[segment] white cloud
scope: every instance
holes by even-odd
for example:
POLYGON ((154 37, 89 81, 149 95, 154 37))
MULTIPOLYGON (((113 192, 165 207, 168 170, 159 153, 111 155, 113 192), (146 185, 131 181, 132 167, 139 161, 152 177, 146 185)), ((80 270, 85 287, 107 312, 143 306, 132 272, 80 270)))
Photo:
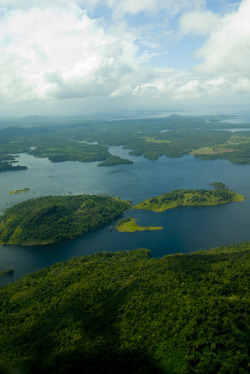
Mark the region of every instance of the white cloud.
POLYGON ((220 74, 229 79, 235 79, 242 77, 246 77, 250 78, 250 70, 249 66, 250 56, 250 0, 243 0, 238 10, 238 11, 221 18, 216 28, 211 30, 211 34, 205 44, 199 49, 197 53, 200 58, 204 59, 204 62, 197 67, 197 71, 205 73, 220 74))
POLYGON ((127 14, 130 15, 135 15, 139 13, 144 12, 156 13, 160 11, 166 11, 168 16, 173 16, 183 11, 196 8, 204 7, 205 3, 205 0, 194 0, 191 2, 184 0, 145 0, 141 1, 129 0, 82 0, 82 5, 84 5, 88 8, 93 8, 97 6, 104 5, 108 6, 112 10, 114 17, 122 17, 127 14))
POLYGON ((0 27, 0 64, 4 73, 1 80, 0 93, 2 99, 11 100, 62 98, 109 94, 113 92, 120 79, 130 73, 135 63, 136 47, 128 34, 124 34, 121 40, 114 35, 108 34, 86 15, 84 11, 77 7, 73 9, 64 9, 55 11, 51 9, 42 10, 38 7, 27 10, 12 10, 2 20, 0 27))
POLYGON ((180 34, 183 35, 190 33, 198 34, 199 35, 204 36, 210 34, 212 30, 216 29, 220 20, 218 15, 215 14, 210 11, 206 11, 198 10, 200 11, 195 11, 189 12, 181 16, 179 23, 180 23, 180 34))
POLYGON ((250 91, 250 79, 246 78, 238 78, 237 80, 232 86, 233 91, 243 93, 247 92, 249 95, 250 91))
POLYGON ((100 0, 78 0, 74 1, 60 0, 41 0, 38 7, 36 0, 22 0, 22 9, 14 8, 20 4, 20 0, 0 0, 2 8, 0 15, 0 98, 2 103, 36 100, 43 102, 74 98, 86 98, 102 96, 101 101, 110 96, 113 100, 132 98, 136 101, 144 98, 150 102, 150 98, 160 98, 169 100, 182 100, 197 99, 209 97, 214 100, 231 92, 233 96, 241 93, 250 96, 250 71, 249 67, 250 55, 250 0, 244 0, 238 10, 224 16, 219 16, 204 10, 204 2, 199 0, 192 3, 182 0, 147 0, 139 2, 124 0, 103 0, 101 4, 108 4, 116 17, 147 11, 155 11, 164 10, 168 27, 167 15, 171 16, 189 10, 180 19, 180 34, 196 34, 208 37, 198 51, 199 57, 205 61, 193 71, 180 71, 176 69, 156 68, 149 65, 150 59, 168 53, 166 49, 157 49, 160 45, 154 45, 156 30, 163 36, 169 38, 168 28, 163 25, 144 24, 139 27, 128 25, 124 17, 112 22, 109 28, 101 27, 100 20, 91 19, 84 7, 101 5, 100 0))

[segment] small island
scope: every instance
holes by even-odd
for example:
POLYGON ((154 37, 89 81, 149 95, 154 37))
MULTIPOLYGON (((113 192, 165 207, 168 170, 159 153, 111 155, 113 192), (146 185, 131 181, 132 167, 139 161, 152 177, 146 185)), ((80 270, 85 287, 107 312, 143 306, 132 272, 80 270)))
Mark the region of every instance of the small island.
POLYGON ((95 230, 100 227, 111 222, 123 214, 130 206, 130 202, 108 196, 90 195, 78 195, 76 196, 50 196, 32 199, 27 200, 8 208, 0 218, 0 244, 9 245, 18 245, 22 246, 43 245, 70 239, 83 235, 95 230))
POLYGON ((25 189, 14 190, 10 190, 9 192, 10 194, 14 194, 26 192, 30 191, 30 188, 23 188, 25 189))
POLYGON ((109 155, 106 160, 98 164, 97 166, 112 166, 124 164, 133 164, 133 161, 119 157, 120 156, 110 155, 109 155))
POLYGON ((6 276, 13 275, 14 271, 14 269, 13 268, 9 268, 9 269, 1 271, 0 272, 0 278, 2 276, 6 276))
POLYGON ((219 182, 214 182, 210 184, 215 188, 213 190, 209 190, 183 189, 177 190, 158 196, 153 197, 144 201, 133 206, 133 209, 137 209, 148 210, 156 212, 162 212, 174 208, 182 206, 207 206, 214 205, 223 204, 231 202, 238 202, 243 201, 245 197, 228 189, 223 183, 219 182))
POLYGON ((147 227, 143 226, 139 226, 137 223, 138 220, 134 218, 125 218, 127 219, 122 219, 122 220, 118 222, 115 228, 120 232, 130 232, 143 231, 147 231, 160 230, 164 228, 160 227, 156 227, 152 226, 147 227))

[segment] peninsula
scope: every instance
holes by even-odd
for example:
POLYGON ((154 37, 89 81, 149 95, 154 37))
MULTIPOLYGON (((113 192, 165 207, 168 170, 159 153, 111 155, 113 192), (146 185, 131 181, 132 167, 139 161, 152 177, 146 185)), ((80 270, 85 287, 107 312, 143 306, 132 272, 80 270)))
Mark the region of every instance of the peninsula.
POLYGON ((134 218, 126 218, 121 220, 117 223, 116 228, 119 232, 127 232, 146 231, 151 231, 164 229, 162 227, 158 227, 152 226, 147 227, 138 225, 137 222, 138 220, 134 218))
POLYGON ((159 196, 156 196, 146 200, 133 206, 133 209, 151 210, 157 212, 162 212, 172 208, 183 206, 205 206, 223 204, 231 202, 238 202, 243 201, 245 197, 228 189, 223 183, 215 182, 210 184, 215 188, 212 190, 207 190, 185 189, 176 190, 169 193, 165 193, 159 196))
POLYGON ((41 245, 58 242, 64 240, 71 239, 85 234, 113 221, 124 213, 130 206, 130 202, 106 196, 92 195, 78 195, 76 196, 50 196, 32 199, 19 203, 8 209, 5 212, 0 218, 0 244, 28 246, 35 245, 41 245))

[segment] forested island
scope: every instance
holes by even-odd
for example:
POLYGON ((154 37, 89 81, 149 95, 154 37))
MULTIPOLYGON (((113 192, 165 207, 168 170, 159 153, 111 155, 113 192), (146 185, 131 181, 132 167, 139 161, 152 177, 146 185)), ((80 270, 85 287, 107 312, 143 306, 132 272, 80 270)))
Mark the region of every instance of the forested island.
POLYGON ((0 162, 0 172, 11 171, 15 171, 26 170, 27 168, 27 166, 15 165, 10 164, 12 163, 6 162, 0 162))
POLYGON ((124 159, 118 156, 113 155, 109 155, 106 160, 98 164, 97 166, 112 166, 124 164, 133 164, 133 161, 126 159, 124 159))
POLYGON ((130 207, 130 202, 106 196, 86 195, 78 195, 76 196, 50 196, 32 199, 19 203, 8 209, 5 212, 0 218, 0 244, 17 245, 27 246, 34 245, 42 245, 46 244, 74 238, 94 230, 112 221, 123 214, 130 207))
POLYGON ((0 172, 11 171, 15 171, 24 170, 28 168, 25 166, 17 165, 13 165, 13 163, 17 163, 15 156, 8 154, 7 155, 3 149, 1 149, 1 139, 0 142, 0 172))
POLYGON ((106 252, 72 259, 66 262, 56 264, 40 271, 26 276, 14 283, 0 289, 0 359, 5 366, 26 374, 64 374, 85 372, 89 374, 104 373, 115 374, 119 373, 198 374, 247 374, 249 369, 249 287, 248 280, 250 260, 250 242, 241 244, 188 254, 171 255, 161 258, 150 258, 150 251, 143 249, 127 252, 106 252))
POLYGON ((133 218, 129 217, 121 220, 118 222, 115 228, 120 232, 129 232, 144 231, 148 231, 161 230, 162 228, 163 227, 147 226, 149 227, 143 226, 141 226, 137 224, 137 220, 133 218))
POLYGON ((153 197, 144 201, 133 206, 133 209, 138 209, 149 210, 157 212, 162 212, 169 209, 178 207, 183 206, 205 206, 223 204, 230 202, 239 202, 244 200, 244 196, 241 195, 230 190, 222 183, 218 182, 211 183, 215 189, 211 190, 200 190, 190 189, 184 190, 184 189, 172 191, 172 192, 162 194, 162 195, 153 197))

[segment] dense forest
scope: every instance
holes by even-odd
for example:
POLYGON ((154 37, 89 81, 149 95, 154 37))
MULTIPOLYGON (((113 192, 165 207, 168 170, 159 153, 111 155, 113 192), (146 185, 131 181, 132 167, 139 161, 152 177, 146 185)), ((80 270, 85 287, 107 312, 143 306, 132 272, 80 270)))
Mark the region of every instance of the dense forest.
POLYGON ((153 197, 144 201, 133 206, 133 209, 138 209, 151 210, 157 212, 161 212, 169 209, 174 208, 181 206, 206 206, 213 205, 222 204, 230 202, 239 202, 244 200, 245 197, 230 190, 222 183, 218 182, 211 183, 215 189, 211 190, 198 190, 192 189, 182 190, 177 190, 158 196, 153 197))
MULTIPOLYGON (((16 165, 12 165, 16 163, 17 163, 15 156, 5 153, 1 154, 0 155, 0 172, 9 171, 13 171, 24 170, 28 168, 26 166, 16 165)), ((0 152, 4 150, 0 148, 0 152)), ((7 152, 7 150, 4 151, 7 152)))
POLYGON ((244 374, 249 372, 249 342, 250 338, 249 323, 249 288, 250 242, 191 254, 168 255, 160 259, 150 258, 150 252, 145 249, 112 253, 107 252, 72 259, 63 263, 59 263, 35 273, 26 276, 14 283, 0 289, 0 359, 6 368, 19 369, 22 374, 34 374, 103 373, 152 373, 177 374, 184 373, 215 374, 244 374))
MULTIPOLYGON (((186 254, 169 255, 162 258, 152 258, 148 249, 118 252, 104 252, 65 261, 28 275, 0 289, 0 374, 66 374, 70 373, 151 374, 245 374, 249 372, 250 323, 249 318, 249 290, 250 242, 186 254)), ((133 169, 133 162, 110 153, 109 146, 123 146, 132 155, 155 160, 160 156, 177 157, 188 155, 205 159, 223 158, 235 163, 250 164, 250 131, 234 132, 235 127, 250 129, 250 124, 239 125, 227 122, 228 116, 182 116, 172 115, 164 118, 150 118, 117 120, 70 118, 33 118, 7 121, 5 128, 0 129, 0 172, 24 170, 28 168, 18 164, 18 153, 27 153, 34 156, 47 158, 52 162, 72 161, 89 162, 97 161, 94 165, 107 167, 126 164, 133 169)), ((177 190, 153 197, 133 206, 127 201, 107 196, 86 195, 50 196, 28 200, 10 207, 0 218, 0 244, 30 246, 59 242, 84 235, 122 216, 127 209, 146 209, 159 212, 179 206, 202 206, 228 203, 234 201, 242 201, 244 197, 230 190, 223 183, 213 182, 210 190, 177 190)), ((162 229, 154 226, 140 226, 136 219, 129 217, 118 222, 116 229, 121 232, 129 232, 162 229)), ((0 277, 13 275, 14 268, 0 268, 0 277)), ((13 194, 29 190, 25 188, 21 190, 9 190, 13 194)))
MULTIPOLYGON (((115 121, 78 119, 74 120, 69 118, 62 123, 60 119, 51 123, 29 127, 7 127, 0 130, 0 157, 7 157, 11 154, 25 152, 38 157, 47 157, 53 162, 68 161, 79 161, 83 162, 100 161, 99 166, 108 166, 131 163, 130 160, 120 158, 109 153, 108 146, 115 145, 120 145, 129 150, 132 155, 145 157, 154 160, 163 155, 170 157, 179 157, 188 154, 204 159, 210 159, 225 158, 234 163, 250 164, 250 131, 233 132, 229 130, 236 128, 236 124, 221 122, 227 118, 223 116, 182 116, 172 115, 164 118, 136 119, 115 121)), ((0 171, 4 171, 8 164, 11 168, 12 162, 4 160, 0 162, 0 171)), ((249 128, 250 124, 241 124, 240 127, 249 128)), ((24 126, 23 122, 15 121, 20 126, 24 126)))
POLYGON ((106 196, 86 195, 79 195, 75 196, 51 196, 32 199, 19 203, 8 209, 5 212, 0 218, 0 244, 19 245, 26 246, 53 243, 83 235, 113 221, 117 217, 121 216, 129 207, 131 203, 119 199, 106 196))
POLYGON ((133 164, 133 161, 126 159, 124 159, 118 156, 112 155, 108 155, 107 159, 104 161, 98 164, 97 166, 112 166, 124 164, 133 164))
POLYGON ((14 164, 18 161, 16 161, 14 156, 6 154, 0 154, 0 172, 7 171, 13 171, 24 170, 28 168, 25 166, 17 165, 13 165, 14 162, 14 164))

